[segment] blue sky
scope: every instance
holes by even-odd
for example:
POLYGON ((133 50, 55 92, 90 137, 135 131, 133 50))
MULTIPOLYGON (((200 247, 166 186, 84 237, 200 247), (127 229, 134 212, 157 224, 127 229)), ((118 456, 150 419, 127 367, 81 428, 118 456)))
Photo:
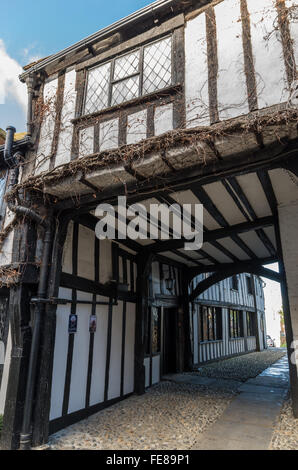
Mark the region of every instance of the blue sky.
MULTIPOLYGON (((16 0, 10 3, 5 2, 5 7, 1 9, 0 50, 0 81, 5 79, 1 66, 4 62, 2 57, 5 52, 5 57, 15 61, 20 67, 35 59, 50 55, 70 45, 108 25, 151 3, 151 0, 114 0, 110 2, 103 0, 26 0, 16 0)), ((9 124, 15 125, 18 131, 25 130, 25 109, 20 103, 20 99, 16 99, 13 90, 16 84, 11 77, 12 73, 16 77, 19 73, 14 73, 16 64, 10 63, 12 72, 4 71, 9 74, 6 83, 6 94, 5 103, 0 105, 0 127, 4 128, 9 124)), ((1 95, 1 81, 0 83, 0 97, 1 95)))

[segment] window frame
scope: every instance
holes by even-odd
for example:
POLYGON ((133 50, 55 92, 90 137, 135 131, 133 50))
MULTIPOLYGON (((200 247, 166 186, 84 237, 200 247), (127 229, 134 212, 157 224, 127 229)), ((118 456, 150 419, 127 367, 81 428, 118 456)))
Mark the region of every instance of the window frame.
POLYGON ((203 305, 200 309, 200 319, 199 317, 200 325, 200 343, 209 343, 214 342, 223 341, 223 336, 222 313, 222 308, 213 306, 203 305), (207 335, 205 335, 204 330, 205 330, 204 325, 204 316, 206 316, 207 323, 206 324, 206 331, 207 335), (212 330, 212 339, 210 339, 210 330, 212 330), (211 314, 211 326, 210 323, 210 312, 211 314), (207 338, 204 337, 207 336, 207 338))
POLYGON ((231 340, 244 338, 244 333, 243 316, 243 312, 244 311, 231 308, 228 310, 229 314, 229 339, 231 340), (231 326, 231 313, 233 316, 233 329, 231 326), (236 315, 236 322, 235 319, 235 313, 236 315), (235 330, 237 334, 236 336, 235 334, 235 330))
POLYGON ((253 282, 254 282, 252 277, 247 275, 246 276, 246 282, 247 294, 250 295, 254 295, 254 289, 253 282))
POLYGON ((250 337, 254 337, 256 336, 254 320, 254 315, 255 313, 251 311, 247 311, 246 314, 246 318, 247 336, 250 337), (251 333, 253 334, 250 334, 251 333))
POLYGON ((104 61, 96 64, 86 70, 86 77, 84 91, 80 115, 81 118, 104 112, 107 110, 117 108, 133 101, 141 99, 161 92, 166 89, 177 85, 175 78, 174 67, 174 37, 173 32, 167 32, 167 34, 149 42, 144 43, 121 54, 104 61), (163 88, 159 88, 149 93, 143 93, 144 61, 144 54, 145 48, 167 39, 167 38, 171 38, 171 80, 170 84, 163 88), (88 88, 89 80, 89 72, 107 64, 111 64, 110 71, 110 75, 108 89, 108 103, 105 107, 86 113, 85 111, 88 88), (139 87, 138 96, 117 104, 112 104, 113 90, 113 86, 135 76, 139 76, 139 87), (118 60, 139 50, 140 51, 139 64, 139 71, 120 79, 114 80, 115 63, 118 60))
POLYGON ((230 288, 231 290, 239 292, 239 279, 237 275, 233 275, 230 279, 230 288), (236 279, 236 283, 235 285, 235 281, 236 279), (236 285, 237 283, 237 287, 236 285))

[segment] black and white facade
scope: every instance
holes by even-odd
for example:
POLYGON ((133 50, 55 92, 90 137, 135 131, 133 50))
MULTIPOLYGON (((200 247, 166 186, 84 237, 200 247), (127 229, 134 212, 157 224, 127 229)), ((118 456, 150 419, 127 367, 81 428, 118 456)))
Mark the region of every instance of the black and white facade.
MULTIPOLYGON (((185 2, 160 0, 54 55, 28 66, 20 78, 28 87, 28 136, 13 143, 13 129, 8 129, 5 147, 0 146, 0 164, 6 183, 6 196, 1 207, 0 260, 0 333, 6 354, 1 373, 0 412, 5 414, 1 448, 26 448, 47 442, 49 434, 135 393, 141 394, 167 374, 191 370, 206 362, 266 348, 266 328, 262 276, 281 282, 289 353, 293 354, 293 340, 298 337, 297 264, 298 203, 297 178, 297 77, 298 49, 297 6, 293 0, 189 0, 185 2), (99 240, 95 234, 97 206, 102 203, 113 205, 119 223, 128 224, 118 210, 118 196, 127 196, 127 204, 163 204, 179 212, 183 204, 203 204, 204 243, 200 250, 184 250, 185 239, 177 239, 172 221, 169 241, 162 238, 164 227, 157 222, 158 238, 99 240), (278 261, 281 272, 277 273, 265 266, 278 261)), ((298 379, 296 363, 290 362, 293 408, 298 417, 298 379)), ((190 213, 187 218, 190 228, 195 226, 190 213)))

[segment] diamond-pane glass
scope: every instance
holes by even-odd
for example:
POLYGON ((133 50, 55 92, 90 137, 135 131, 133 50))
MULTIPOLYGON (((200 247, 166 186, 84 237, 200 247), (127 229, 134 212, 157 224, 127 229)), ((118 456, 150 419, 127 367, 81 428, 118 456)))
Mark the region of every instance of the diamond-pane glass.
POLYGON ((139 50, 132 53, 116 59, 115 63, 114 80, 118 80, 123 79, 132 75, 138 72, 139 70, 139 64, 140 52, 139 50))
POLYGON ((88 83, 85 104, 85 114, 90 114, 108 107, 109 89, 110 77, 111 63, 108 63, 96 68, 89 71, 88 76, 88 83))
POLYGON ((146 47, 144 51, 144 60, 143 83, 143 94, 148 94, 171 85, 172 79, 172 71, 171 56, 172 54, 171 41, 170 37, 146 47))
POLYGON ((139 76, 135 76, 122 81, 117 83, 113 85, 112 94, 112 101, 111 105, 114 106, 138 97, 139 95, 139 76))

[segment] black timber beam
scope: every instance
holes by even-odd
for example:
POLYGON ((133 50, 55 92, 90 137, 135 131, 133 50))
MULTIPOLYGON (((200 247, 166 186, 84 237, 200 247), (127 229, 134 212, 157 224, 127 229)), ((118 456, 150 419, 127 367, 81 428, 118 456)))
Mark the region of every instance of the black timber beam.
POLYGON ((274 257, 262 258, 255 260, 241 261, 237 263, 225 263, 213 265, 205 266, 201 269, 196 267, 188 268, 188 275, 190 280, 199 275, 205 273, 224 272, 228 270, 233 267, 235 269, 243 270, 243 272, 251 268, 256 269, 260 266, 264 266, 265 265, 274 263, 278 261, 278 256, 274 257))
MULTIPOLYGON (((262 227, 266 227, 274 225, 275 219, 272 215, 267 217, 261 218, 250 222, 246 222, 239 224, 220 229, 204 232, 204 243, 206 243, 225 238, 232 237, 237 234, 242 233, 248 232, 262 227)), ((144 251, 150 251, 155 253, 167 251, 182 248, 189 240, 183 239, 176 239, 161 241, 159 241, 154 244, 144 248, 144 251)))

